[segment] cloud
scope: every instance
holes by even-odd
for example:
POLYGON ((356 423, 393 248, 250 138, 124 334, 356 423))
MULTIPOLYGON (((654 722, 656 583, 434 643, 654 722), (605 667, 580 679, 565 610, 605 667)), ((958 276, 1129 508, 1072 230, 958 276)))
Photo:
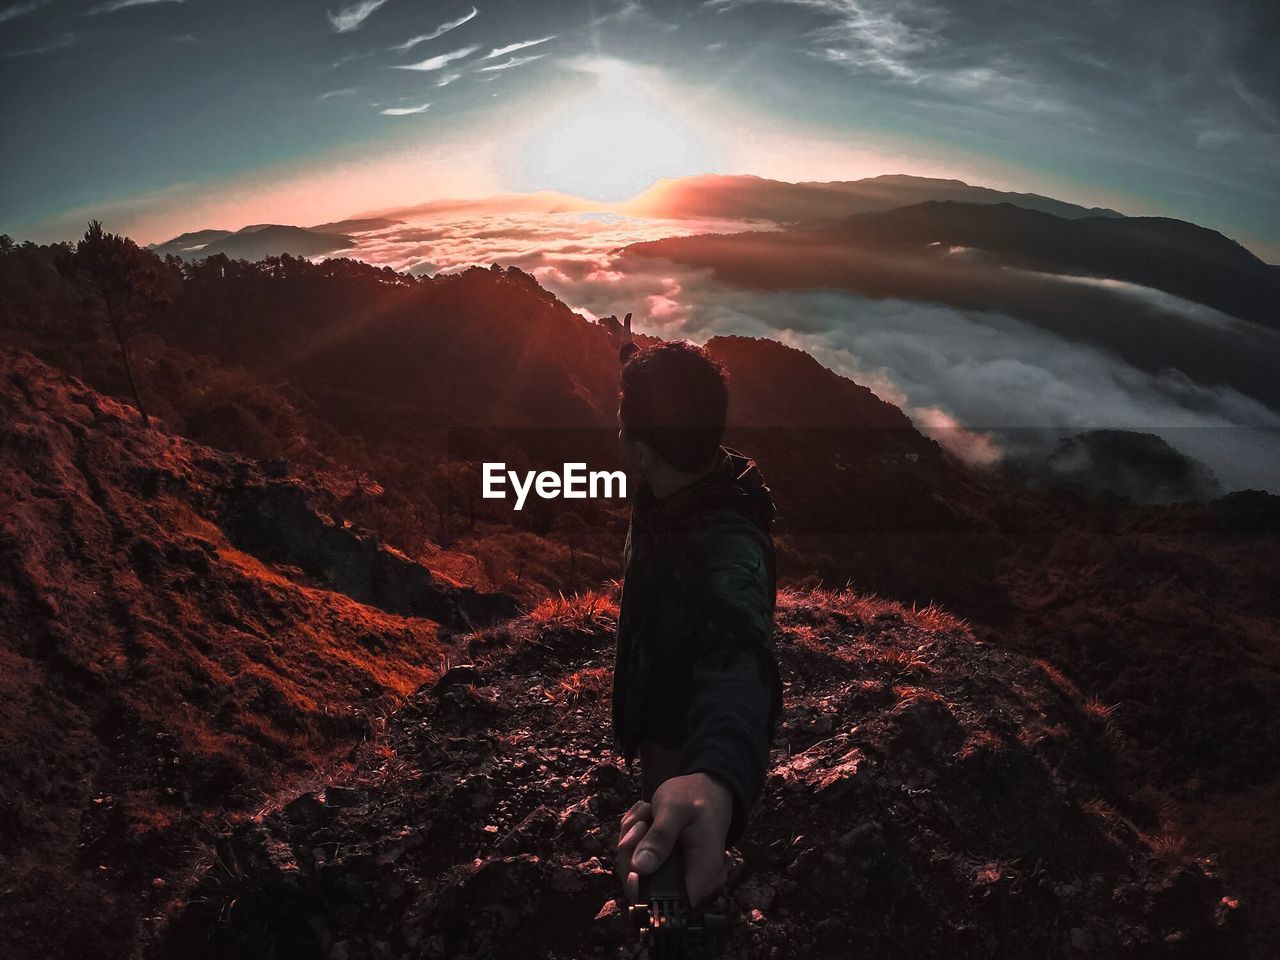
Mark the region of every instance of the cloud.
POLYGON ((825 25, 807 34, 810 56, 842 67, 853 73, 879 76, 900 84, 926 87, 962 102, 979 102, 1025 112, 1086 116, 1085 111, 1063 99, 1001 49, 986 49, 981 43, 953 43, 943 33, 953 19, 946 9, 924 0, 707 0, 707 5, 722 12, 750 4, 771 3, 802 7, 828 19, 825 25))
POLYGON ((639 3, 639 0, 620 0, 617 9, 607 13, 602 13, 585 26, 592 27, 597 27, 612 20, 633 20, 645 13, 644 4, 639 3))
POLYGON ((317 100, 325 100, 333 98, 352 95, 358 92, 358 88, 351 87, 327 91, 317 96, 317 100))
POLYGON ((416 107, 407 107, 385 108, 380 111, 383 115, 394 116, 401 116, 421 113, 426 111, 431 105, 431 103, 425 103, 416 107))
MULTIPOLYGON (((389 209, 378 213, 407 222, 360 238, 359 258, 400 269, 417 260, 430 259, 444 272, 455 272, 470 266, 499 262, 533 270, 554 266, 576 282, 607 269, 608 261, 618 248, 635 241, 689 233, 709 229, 730 233, 750 226, 738 221, 683 221, 580 212, 553 212, 565 206, 565 201, 557 196, 529 197, 433 204, 429 212, 417 214, 409 210, 389 209), (515 208, 509 201, 517 200, 524 209, 515 208)), ((598 275, 590 284, 602 297, 626 295, 621 287, 608 291, 598 275)), ((581 290, 575 290, 569 301, 576 307, 582 304, 581 290)), ((639 288, 651 282, 646 276, 637 281, 639 288)))
POLYGON ((436 87, 442 87, 447 86, 460 78, 462 74, 455 72, 443 74, 436 82, 436 87))
POLYGON ((1227 314, 1206 305, 1187 300, 1161 290, 1115 279, 1080 275, 1039 273, 1034 275, 1045 277, 1054 281, 1108 290, 1158 309, 1163 312, 1207 328, 1250 336, 1276 337, 1275 333, 1267 330, 1254 323, 1227 314))
POLYGON ((479 68, 479 72, 485 72, 502 71, 523 65, 543 58, 545 55, 540 54, 523 57, 512 57, 501 63, 479 68))
POLYGON ((454 61, 465 58, 475 52, 480 47, 476 46, 471 46, 438 55, 413 64, 394 65, 394 69, 399 69, 419 71, 434 71, 442 68, 454 61))
POLYGON ((0 10, 0 23, 4 23, 35 11, 49 4, 53 0, 30 0, 30 2, 13 4, 0 10))
POLYGON ((387 48, 394 51, 403 51, 408 50, 421 43, 436 39, 446 33, 466 23, 478 15, 478 10, 473 6, 470 12, 455 20, 442 24, 430 33, 414 37, 402 43, 387 48))
POLYGON ((914 56, 939 46, 938 28, 944 17, 943 12, 936 7, 922 7, 914 3, 887 5, 871 0, 707 0, 707 5, 723 12, 753 3, 780 3, 807 8, 830 17, 830 23, 811 34, 815 54, 826 60, 856 69, 873 70, 911 83, 924 78, 924 72, 912 62, 914 56), (920 25, 907 25, 900 11, 918 10, 925 14, 920 25))
POLYGON ((556 35, 550 35, 539 39, 529 40, 515 43, 502 47, 494 49, 480 59, 485 60, 492 59, 523 49, 537 45, 556 39, 556 35))
MULTIPOLYGON (((1182 453, 1209 464, 1226 490, 1255 487, 1280 491, 1280 413, 1226 385, 1197 382, 1173 367, 1143 370, 1108 351, 1002 313, 826 290, 760 291, 741 289, 715 279, 710 270, 687 267, 621 249, 641 239, 695 233, 731 233, 760 226, 739 221, 650 220, 602 212, 554 213, 554 199, 540 209, 502 210, 498 199, 484 204, 446 206, 393 227, 361 236, 353 256, 404 270, 428 263, 433 271, 447 273, 495 263, 523 268, 575 310, 591 318, 632 311, 641 332, 703 341, 719 334, 766 336, 808 351, 828 367, 864 385, 904 410, 922 431, 970 463, 1046 458, 1063 438, 1095 429, 1120 429, 1157 434, 1182 453)), ((1248 349, 1256 332, 1210 309, 1134 285, 1092 278, 1066 282, 1095 286, 1116 299, 1120 319, 1139 301, 1161 310, 1168 337, 1197 327, 1212 332, 1222 351, 1248 349)))
POLYGON ((1280 111, 1264 97, 1259 95, 1248 86, 1238 73, 1232 71, 1227 74, 1227 83, 1229 88, 1243 104, 1247 106, 1264 125, 1273 130, 1280 129, 1280 111))
POLYGON ((556 291, 571 303, 581 299, 603 312, 619 312, 618 302, 632 305, 640 330, 701 340, 724 332, 772 337, 809 351, 825 365, 865 385, 906 412, 923 432, 972 462, 989 463, 998 454, 1015 460, 1045 457, 1063 437, 1099 428, 1155 433, 1183 453, 1209 464, 1227 490, 1253 486, 1280 491, 1279 413, 1227 386, 1195 383, 1175 368, 1146 372, 1101 349, 1071 340, 1000 313, 826 291, 756 292, 727 287, 701 271, 689 271, 665 261, 643 263, 644 258, 624 257, 609 262, 610 283, 596 283, 587 274, 556 291))
MULTIPOLYGON (((351 32, 359 28, 367 18, 385 4, 386 0, 359 0, 361 1, 341 8, 336 13, 327 11, 326 16, 335 31, 341 33, 351 32)), ((148 0, 135 0, 135 2, 148 2, 148 0)))
POLYGON ((0 58, 10 58, 37 55, 71 47, 77 42, 78 38, 74 32, 67 32, 47 43, 37 47, 13 50, 0 53, 0 58))
POLYGON ((622 21, 630 21, 635 19, 646 12, 642 4, 636 0, 621 0, 617 9, 600 15, 588 23, 588 28, 595 28, 608 22, 617 20, 622 21))
POLYGON ((1200 84, 1200 89, 1215 90, 1216 94, 1186 118, 1197 147, 1221 156, 1225 153, 1238 162, 1244 156, 1255 170, 1274 174, 1280 166, 1280 108, 1248 85, 1235 70, 1227 70, 1223 75, 1206 77, 1200 84))
POLYGON ((110 0, 108 2, 92 8, 86 11, 86 15, 92 15, 115 12, 124 9, 138 6, 151 5, 162 3, 184 3, 186 0, 110 0))
POLYGON ((331 69, 339 67, 351 62, 371 56, 372 52, 353 52, 344 55, 331 63, 330 66, 331 69))

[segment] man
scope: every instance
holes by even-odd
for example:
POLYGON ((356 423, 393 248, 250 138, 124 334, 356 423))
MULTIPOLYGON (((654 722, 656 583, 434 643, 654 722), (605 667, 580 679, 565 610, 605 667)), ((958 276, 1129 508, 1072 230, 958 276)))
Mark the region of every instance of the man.
POLYGON ((613 735, 629 766, 637 752, 641 759, 642 797, 621 820, 616 867, 629 900, 638 900, 639 875, 652 873, 680 844, 690 901, 697 906, 725 882, 729 861, 726 849, 741 837, 764 782, 771 740, 783 704, 772 638, 776 583, 772 537, 773 499, 753 461, 721 444, 729 395, 723 369, 705 350, 687 342, 660 343, 641 349, 630 343, 628 315, 619 406, 619 437, 631 476, 632 516, 627 538, 613 695, 613 735))

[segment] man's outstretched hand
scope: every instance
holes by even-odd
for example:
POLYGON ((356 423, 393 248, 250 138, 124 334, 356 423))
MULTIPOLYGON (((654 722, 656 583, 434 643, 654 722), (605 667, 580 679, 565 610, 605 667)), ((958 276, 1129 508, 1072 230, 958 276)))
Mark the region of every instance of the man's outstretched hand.
POLYGON ((633 341, 632 324, 632 314, 628 312, 620 324, 615 315, 603 318, 604 325, 609 332, 619 350, 619 359, 624 363, 638 347, 633 341))
POLYGON ((686 885, 692 907, 696 906, 716 891, 727 879, 730 858, 725 850, 725 841, 731 821, 733 806, 732 794, 724 784, 704 772, 667 779, 655 791, 651 802, 639 801, 621 818, 616 874, 623 879, 625 896, 634 904, 639 898, 639 874, 651 874, 664 862, 678 841, 683 851, 686 885))

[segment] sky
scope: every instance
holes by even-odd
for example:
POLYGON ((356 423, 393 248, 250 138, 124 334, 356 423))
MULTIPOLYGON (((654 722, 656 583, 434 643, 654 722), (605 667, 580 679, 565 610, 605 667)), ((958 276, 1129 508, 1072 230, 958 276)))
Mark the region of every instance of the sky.
POLYGON ((1280 257, 1280 4, 1247 0, 882 2, 878 0, 609 0, 437 2, 418 0, 85 0, 0 0, 0 77, 4 168, 0 183, 0 231, 39 241, 71 239, 92 216, 146 244, 204 226, 231 229, 258 222, 308 224, 434 199, 553 189, 601 200, 624 199, 658 178, 717 171, 798 180, 855 179, 889 172, 948 177, 1141 214, 1181 217, 1220 230, 1275 263, 1280 257))

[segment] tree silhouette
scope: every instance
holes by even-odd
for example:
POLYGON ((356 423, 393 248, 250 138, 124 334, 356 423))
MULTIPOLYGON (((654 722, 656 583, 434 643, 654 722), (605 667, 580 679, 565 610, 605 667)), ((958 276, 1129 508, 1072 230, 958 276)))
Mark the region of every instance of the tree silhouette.
POLYGON ((94 220, 89 222, 87 231, 76 247, 72 262, 75 275, 97 303, 115 338, 124 366, 127 379, 145 426, 149 426, 149 418, 140 394, 132 366, 128 339, 135 326, 170 298, 157 269, 157 258, 126 237, 104 231, 101 222, 94 220))

